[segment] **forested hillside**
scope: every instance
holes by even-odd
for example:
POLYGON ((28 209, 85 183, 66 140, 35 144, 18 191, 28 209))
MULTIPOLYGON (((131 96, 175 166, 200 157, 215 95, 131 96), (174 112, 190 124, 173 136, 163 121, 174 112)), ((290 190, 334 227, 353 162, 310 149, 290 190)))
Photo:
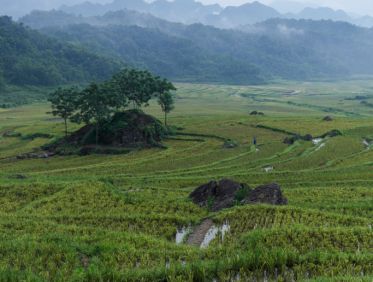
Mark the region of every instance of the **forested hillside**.
POLYGON ((373 33, 371 29, 361 28, 344 22, 301 20, 289 20, 279 19, 269 20, 259 24, 244 26, 239 30, 226 30, 200 24, 186 25, 168 22, 150 15, 124 10, 110 13, 103 16, 89 17, 74 16, 55 11, 34 13, 22 19, 27 24, 39 29, 44 33, 61 40, 83 46, 97 53, 111 56, 134 66, 144 68, 177 81, 235 83, 245 84, 250 83, 261 83, 275 78, 302 80, 339 78, 352 75, 373 74, 373 33))
POLYGON ((119 69, 120 65, 111 60, 89 52, 81 47, 75 47, 48 37, 14 22, 8 17, 0 17, 0 87, 5 84, 46 86, 76 82, 85 82, 93 80, 101 80, 108 77, 119 69))

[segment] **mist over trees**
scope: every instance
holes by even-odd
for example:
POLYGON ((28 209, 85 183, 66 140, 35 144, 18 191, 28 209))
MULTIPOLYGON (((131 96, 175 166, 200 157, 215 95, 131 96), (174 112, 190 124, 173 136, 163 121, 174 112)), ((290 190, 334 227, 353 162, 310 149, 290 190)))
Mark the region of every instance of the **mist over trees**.
POLYGON ((362 28, 343 22, 275 19, 254 25, 243 26, 238 30, 225 30, 199 24, 185 25, 168 22, 150 15, 127 11, 122 11, 88 19, 80 18, 90 24, 63 25, 59 27, 42 28, 41 31, 60 40, 79 44, 97 53, 117 58, 130 65, 143 68, 176 81, 240 84, 261 84, 273 79, 305 80, 338 78, 352 75, 373 74, 373 56, 372 52, 373 34, 370 29, 362 28))
POLYGON ((8 84, 21 85, 27 85, 50 86, 75 82, 86 82, 92 80, 102 80, 108 78, 114 73, 120 69, 122 63, 118 63, 111 59, 105 58, 100 55, 91 53, 83 48, 66 43, 60 42, 50 38, 13 21, 8 17, 0 17, 0 80, 8 84))

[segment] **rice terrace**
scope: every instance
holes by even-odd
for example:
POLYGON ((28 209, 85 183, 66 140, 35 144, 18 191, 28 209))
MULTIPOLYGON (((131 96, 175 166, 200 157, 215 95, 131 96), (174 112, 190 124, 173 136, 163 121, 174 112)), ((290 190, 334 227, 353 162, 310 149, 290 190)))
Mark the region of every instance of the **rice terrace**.
MULTIPOLYGON (((162 146, 130 147, 118 152, 105 152, 52 154, 44 148, 65 136, 63 119, 50 115, 50 104, 41 98, 28 104, 0 109, 0 281, 373 281, 373 106, 373 79, 329 82, 280 82, 259 86, 243 86, 176 83, 175 108, 168 116, 168 125, 173 132, 162 139, 162 146), (214 209, 214 199, 210 196, 199 206, 189 196, 197 188, 213 180, 218 181, 228 179, 240 183, 228 207, 214 209), (243 203, 243 199, 256 187, 276 183, 286 199, 280 205, 243 203)), ((163 121, 163 113, 156 101, 151 100, 149 107, 143 107, 144 112, 163 121)), ((68 122, 69 134, 81 128, 79 124, 68 122)), ((11 103, 6 96, 0 103, 11 103)))

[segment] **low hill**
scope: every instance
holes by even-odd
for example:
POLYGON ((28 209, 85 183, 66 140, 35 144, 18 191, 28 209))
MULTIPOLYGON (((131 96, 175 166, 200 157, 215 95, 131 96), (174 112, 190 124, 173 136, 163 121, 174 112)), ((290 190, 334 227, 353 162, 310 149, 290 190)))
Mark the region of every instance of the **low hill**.
POLYGON ((80 47, 70 45, 48 37, 26 27, 21 24, 15 23, 8 17, 0 17, 0 86, 2 83, 17 85, 28 85, 45 86, 76 82, 85 82, 93 80, 101 80, 107 78, 120 68, 120 64, 96 54, 91 53, 80 47))

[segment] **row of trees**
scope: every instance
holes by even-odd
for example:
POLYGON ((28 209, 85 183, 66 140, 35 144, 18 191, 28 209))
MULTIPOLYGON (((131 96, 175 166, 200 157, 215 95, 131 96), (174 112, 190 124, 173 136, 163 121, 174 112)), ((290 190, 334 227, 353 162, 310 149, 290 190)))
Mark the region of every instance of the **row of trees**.
POLYGON ((51 114, 60 117, 64 120, 65 132, 66 137, 68 133, 68 121, 95 125, 96 129, 96 143, 98 143, 98 137, 101 124, 111 118, 114 113, 122 111, 131 106, 136 110, 149 105, 149 101, 153 98, 157 98, 165 117, 165 124, 167 127, 167 114, 174 109, 174 100, 171 91, 176 90, 175 86, 167 80, 153 75, 147 71, 131 69, 126 69, 113 76, 110 80, 103 83, 92 83, 84 89, 80 91, 77 87, 65 88, 60 88, 51 94, 49 100, 52 106, 51 114))

